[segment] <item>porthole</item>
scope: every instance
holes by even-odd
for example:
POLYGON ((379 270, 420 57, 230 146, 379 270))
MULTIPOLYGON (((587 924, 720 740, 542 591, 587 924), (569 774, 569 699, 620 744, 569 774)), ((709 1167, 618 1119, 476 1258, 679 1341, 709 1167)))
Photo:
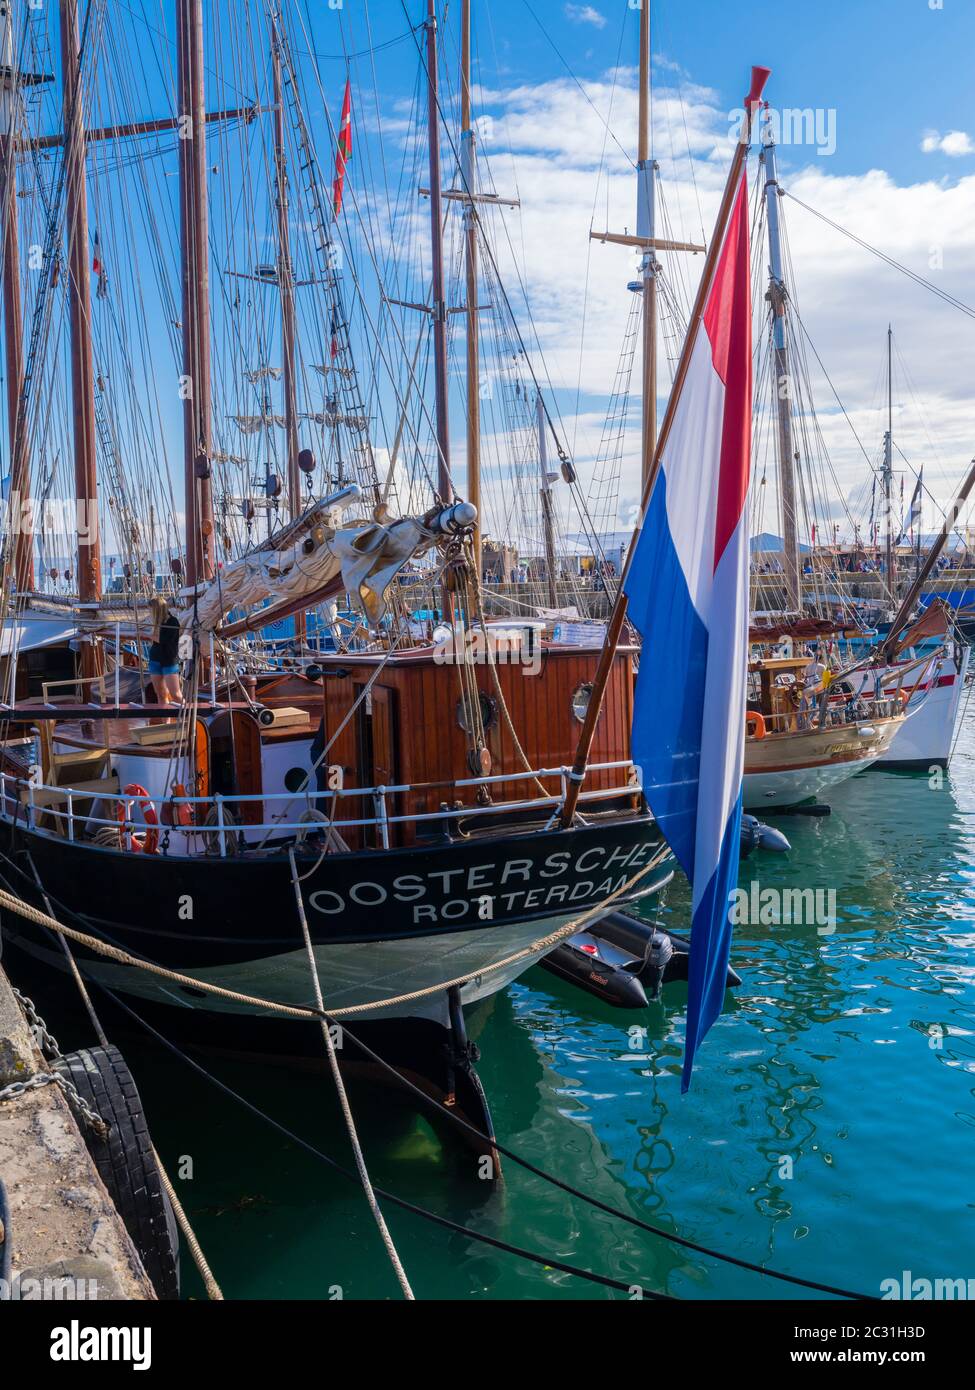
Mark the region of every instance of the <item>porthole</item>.
POLYGON ((299 767, 295 767, 288 770, 284 778, 284 785, 286 790, 290 793, 295 794, 303 790, 310 775, 307 770, 299 767))
MULTIPOLYGON (((478 692, 481 725, 485 734, 497 724, 497 709, 496 702, 484 693, 478 692)), ((464 696, 457 702, 456 713, 458 725, 467 735, 472 735, 478 732, 474 727, 474 721, 470 697, 464 696)))
POLYGON ((586 682, 577 687, 572 696, 571 705, 572 714, 578 723, 583 724, 586 718, 593 689, 592 683, 586 682))

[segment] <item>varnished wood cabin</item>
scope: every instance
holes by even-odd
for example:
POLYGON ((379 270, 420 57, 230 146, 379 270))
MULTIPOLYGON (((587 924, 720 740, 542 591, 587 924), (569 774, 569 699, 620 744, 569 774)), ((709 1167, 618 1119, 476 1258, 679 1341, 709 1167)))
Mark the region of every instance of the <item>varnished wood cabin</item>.
MULTIPOLYGON (((532 769, 570 766, 576 753, 584 704, 598 660, 595 651, 573 647, 543 646, 538 671, 517 664, 494 667, 517 740, 512 735, 490 666, 467 667, 477 683, 490 766, 482 769, 470 762, 470 741, 463 726, 466 704, 460 668, 435 662, 428 649, 387 657, 380 677, 342 730, 343 722, 383 658, 378 655, 328 657, 322 664, 326 739, 340 731, 327 759, 330 768, 340 767, 346 788, 410 785, 411 791, 387 799, 389 814, 406 817, 437 812, 444 804, 479 806, 478 789, 456 783, 486 773, 495 776, 525 772, 525 758, 532 769)), ((633 696, 633 650, 621 648, 614 661, 590 759, 592 765, 629 759, 633 696)), ((500 782, 489 789, 494 803, 541 796, 536 780, 500 782)), ((439 834, 436 821, 390 827, 390 845, 408 844, 439 834)), ((626 783, 625 770, 590 774, 586 790, 616 788, 626 783)), ((545 779, 547 793, 557 795, 562 787, 559 777, 545 779)), ((372 809, 352 810, 350 800, 349 819, 373 815, 372 809)))

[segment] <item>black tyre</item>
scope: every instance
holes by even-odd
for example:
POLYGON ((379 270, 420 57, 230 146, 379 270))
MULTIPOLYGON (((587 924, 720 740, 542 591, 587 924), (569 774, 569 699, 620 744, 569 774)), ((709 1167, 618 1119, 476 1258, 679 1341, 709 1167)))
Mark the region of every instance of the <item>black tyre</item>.
POLYGON ((81 1127, 94 1162, 160 1299, 179 1298, 179 1232, 171 1204, 163 1186, 138 1089, 125 1061, 116 1047, 83 1049, 60 1058, 54 1065, 72 1081, 81 1096, 110 1127, 109 1136, 103 1140, 82 1123, 81 1127))

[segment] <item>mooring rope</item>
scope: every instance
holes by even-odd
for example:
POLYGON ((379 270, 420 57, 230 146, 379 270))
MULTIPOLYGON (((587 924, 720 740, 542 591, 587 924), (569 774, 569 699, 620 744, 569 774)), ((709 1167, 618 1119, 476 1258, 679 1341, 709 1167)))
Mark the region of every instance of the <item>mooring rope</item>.
MULTIPOLYGON (((368 1171, 348 1097, 338 1064, 330 1025, 323 1016, 321 1027, 330 1067, 335 1084, 361 1184, 376 1225, 405 1298, 415 1302, 415 1296, 377 1200, 368 1171)), ((317 1007, 324 1014, 324 1002, 316 958, 299 883, 293 849, 288 849, 297 911, 308 959, 317 1007)))
MULTIPOLYGON (((645 1287, 632 1281, 628 1283, 513 1244, 452 1220, 382 1188, 376 1188, 376 1193, 382 1200, 451 1232, 537 1265, 547 1272, 558 1271, 628 1295, 655 1301, 677 1301, 674 1296, 645 1287)), ((356 1173, 339 1162, 269 1114, 219 1078, 169 1040, 105 985, 98 986, 119 1007, 146 1030, 148 1034, 219 1091, 225 1094, 291 1142, 318 1159, 350 1182, 358 1182, 356 1173)))
POLYGON ((291 1005, 228 989, 140 958, 88 934, 68 927, 7 890, 0 889, 0 907, 5 907, 24 919, 46 928, 118 963, 140 969, 183 986, 248 1006, 301 1019, 338 1019, 405 1004, 464 985, 475 975, 481 977, 498 972, 540 953, 546 954, 561 942, 604 914, 611 904, 631 891, 635 885, 665 859, 670 850, 665 846, 629 880, 582 916, 499 961, 437 984, 392 997, 332 1010, 327 1015, 318 1007, 291 1005))
MULTIPOLYGON (((109 1043, 91 999, 66 937, 61 934, 57 935, 71 973, 101 1047, 107 1048, 109 1043)), ((39 875, 32 855, 27 851, 27 859, 32 871, 38 891, 41 895, 48 914, 54 919, 53 908, 50 899, 39 875)))
POLYGON ((205 1286, 208 1297, 211 1301, 224 1301, 224 1296, 220 1287, 213 1275, 198 1240, 167 1172, 157 1151, 153 1145, 152 1154, 160 1175, 160 1179, 172 1206, 175 1217, 205 1286))

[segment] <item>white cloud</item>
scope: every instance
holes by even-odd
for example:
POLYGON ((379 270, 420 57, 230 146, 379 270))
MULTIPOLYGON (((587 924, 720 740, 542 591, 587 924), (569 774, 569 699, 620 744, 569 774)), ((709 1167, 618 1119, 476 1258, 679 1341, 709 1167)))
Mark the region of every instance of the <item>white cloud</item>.
MULTIPOLYGON (((637 252, 590 241, 590 230, 634 230, 638 189, 630 155, 635 144, 637 97, 635 73, 623 69, 579 87, 565 80, 479 94, 493 121, 493 137, 482 146, 498 191, 520 195, 521 211, 496 215, 492 242, 527 341, 537 331, 549 376, 569 402, 566 435, 584 479, 592 472, 634 298, 626 288, 637 272, 637 252), (524 280, 535 324, 527 325, 518 279, 524 280), (571 416, 579 383, 579 417, 571 416)), ((957 485, 971 454, 970 364, 975 347, 975 323, 786 198, 779 202, 788 235, 790 286, 796 307, 870 460, 877 461, 886 423, 884 373, 888 320, 895 331, 895 441, 914 469, 924 462, 926 484, 944 502, 957 485)), ((975 256, 970 230, 975 218, 975 176, 904 183, 879 168, 856 175, 834 174, 812 146, 779 147, 779 173, 783 188, 949 294, 971 303, 975 256)), ((659 210, 661 235, 697 242, 710 235, 729 157, 728 117, 712 91, 683 81, 680 93, 661 80, 654 102, 654 152, 660 166, 666 200, 659 210)), ((869 465, 808 346, 811 388, 828 457, 816 460, 812 488, 822 498, 821 515, 841 496, 869 499, 869 465)), ((685 305, 692 297, 704 258, 661 253, 665 278, 685 305)), ((622 459, 621 513, 635 497, 638 472, 636 415, 632 411, 622 459)), ((671 324, 661 331, 660 410, 680 343, 671 324)), ((757 298, 767 282, 767 251, 755 249, 757 298)), ((810 421, 800 448, 815 453, 815 434, 810 421)), ((749 172, 753 198, 757 171, 753 155, 749 172)))
POLYGON ((954 130, 942 135, 937 130, 928 130, 924 135, 920 147, 924 153, 934 153, 938 152, 953 157, 960 157, 975 154, 975 142, 967 132, 954 130))
POLYGON ((571 22, 579 24, 589 24, 602 30, 606 25, 607 21, 604 15, 593 7, 588 5, 570 4, 565 5, 564 13, 571 22))

